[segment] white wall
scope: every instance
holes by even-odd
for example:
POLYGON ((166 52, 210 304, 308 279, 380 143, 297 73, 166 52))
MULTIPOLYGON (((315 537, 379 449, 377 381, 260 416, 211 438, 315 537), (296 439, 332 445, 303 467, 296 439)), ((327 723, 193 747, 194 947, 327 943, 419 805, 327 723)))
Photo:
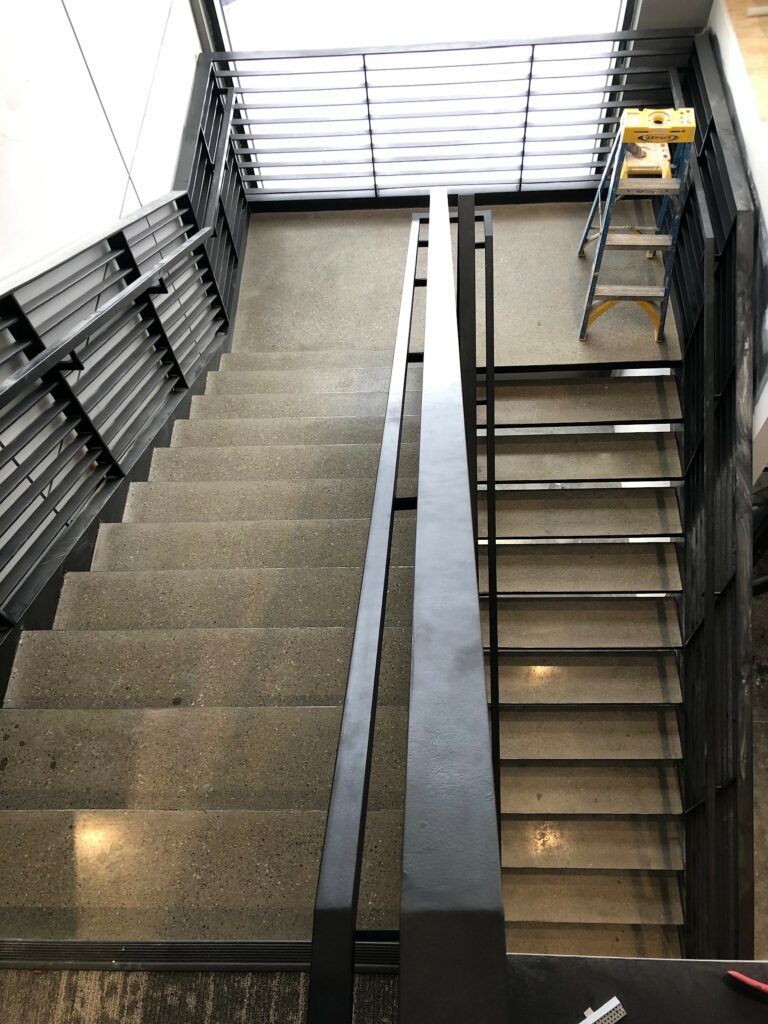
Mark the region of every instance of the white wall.
POLYGON ((114 221, 170 190, 199 44, 188 0, 25 0, 0 6, 0 292, 3 279, 65 247, 109 228, 114 221))

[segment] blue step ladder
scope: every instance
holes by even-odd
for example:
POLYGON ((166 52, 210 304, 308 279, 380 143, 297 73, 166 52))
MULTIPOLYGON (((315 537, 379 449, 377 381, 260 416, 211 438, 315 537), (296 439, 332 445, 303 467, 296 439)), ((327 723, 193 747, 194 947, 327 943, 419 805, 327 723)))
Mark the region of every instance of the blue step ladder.
POLYGON ((597 243, 579 336, 584 341, 592 322, 621 301, 635 301, 649 316, 655 327, 655 341, 663 341, 679 227, 688 187, 688 169, 691 147, 695 134, 694 112, 691 108, 646 110, 630 109, 625 111, 601 178, 579 246, 578 255, 583 258, 587 244, 597 243), (599 284, 598 278, 606 249, 629 251, 644 251, 651 259, 657 252, 662 254, 663 272, 661 283, 653 285, 599 284), (655 225, 652 229, 631 226, 615 231, 610 230, 615 205, 622 198, 647 198, 660 200, 655 225), (675 146, 670 159, 669 145, 675 146), (597 230, 592 230, 597 215, 597 230))

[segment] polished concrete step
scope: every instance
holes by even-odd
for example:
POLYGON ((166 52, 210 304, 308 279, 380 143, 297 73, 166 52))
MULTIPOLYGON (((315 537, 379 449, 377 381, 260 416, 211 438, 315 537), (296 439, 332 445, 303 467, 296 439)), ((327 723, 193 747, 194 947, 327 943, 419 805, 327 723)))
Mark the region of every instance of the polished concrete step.
MULTIPOLYGON (((497 538, 556 538, 623 537, 679 535, 682 529, 679 509, 674 488, 629 487, 625 488, 527 491, 523 490, 498 490, 495 497, 497 538)), ((482 492, 479 496, 479 531, 481 536, 487 536, 487 496, 482 492)))
MULTIPOLYGON (((516 648, 530 650, 545 649, 592 648, 610 650, 620 648, 635 649, 676 647, 681 644, 680 627, 675 599, 650 598, 560 599, 500 599, 498 606, 499 644, 501 648, 516 648)), ((484 629, 487 644, 487 609, 483 608, 484 629)))
MULTIPOLYGON (((363 566, 370 522, 362 519, 308 520, 188 523, 184 522, 103 524, 100 528, 91 566, 92 570, 198 569, 251 569, 269 567, 363 566)), ((414 560, 413 513, 399 513, 395 520, 390 565, 412 565, 414 560)))
POLYGON ((674 821, 641 819, 569 820, 535 819, 502 820, 501 836, 502 864, 503 869, 570 870, 671 871, 682 870, 683 864, 680 824, 674 821))
MULTIPOLYGON (((150 481, 195 481, 216 480, 226 482, 248 480, 306 480, 310 478, 376 478, 380 448, 379 444, 332 444, 328 445, 275 445, 267 446, 160 448, 155 451, 150 472, 150 481)), ((414 477, 417 472, 418 445, 404 443, 401 448, 400 471, 404 477, 414 477)))
POLYGON ((683 921, 678 879, 676 873, 611 871, 579 874, 542 870, 533 872, 504 871, 502 877, 506 921, 512 922, 571 923, 584 924, 678 925, 683 921))
POLYGON ((682 753, 675 711, 657 711, 640 708, 622 709, 597 708, 591 711, 554 709, 502 711, 500 715, 499 736, 501 757, 505 760, 595 760, 680 760, 682 753))
POLYGON ((140 482, 131 484, 123 517, 124 523, 155 522, 220 522, 272 520, 337 519, 362 519, 370 514, 375 483, 373 477, 363 480, 339 479, 316 480, 230 481, 224 485, 219 481, 161 482, 140 482))
MULTIPOLYGON (((383 369, 310 368, 303 370, 222 370, 209 373, 206 388, 208 394, 255 394, 277 392, 310 393, 329 393, 389 391, 391 373, 389 368, 383 369)), ((421 367, 414 365, 407 372, 407 389, 417 391, 421 389, 421 367)))
MULTIPOLYGON (((280 418, 241 418, 177 420, 171 440, 171 447, 212 447, 269 445, 378 444, 382 441, 383 417, 330 417, 280 418)), ((402 440, 408 442, 418 441, 419 422, 417 417, 408 416, 403 419, 402 440)))
MULTIPOLYGON (((337 393, 301 393, 291 392, 260 394, 209 394, 192 397, 190 419, 210 418, 219 419, 227 418, 346 417, 368 417, 383 416, 386 410, 387 393, 385 389, 378 391, 337 393)), ((410 391, 405 394, 404 413, 412 415, 420 413, 421 397, 420 392, 410 391)))
MULTIPOLYGON (((577 544, 549 544, 499 545, 496 550, 497 593, 613 593, 672 592, 681 590, 681 581, 675 547, 668 544, 598 544, 581 543, 577 544)), ((488 554, 481 548, 479 562, 480 592, 488 593, 488 554)))
MULTIPOLYGON (((56 811, 0 811, 0 858, 4 885, 0 901, 0 935, 4 938, 145 940, 310 939, 315 890, 326 816, 325 811, 274 811, 62 810, 56 811)), ((398 926, 401 810, 369 812, 359 908, 359 927, 389 930, 398 926)))
POLYGON ((242 339, 238 339, 231 353, 224 353, 221 358, 220 369, 225 370, 297 370, 335 368, 390 368, 393 360, 393 347, 379 348, 362 348, 354 346, 344 348, 291 351, 257 350, 244 345, 242 339))
MULTIPOLYGON (((55 629, 181 629, 203 627, 353 626, 360 589, 360 568, 322 568, 308 569, 277 568, 182 571, 136 571, 69 573, 64 580, 54 625, 55 629)), ((411 616, 410 579, 412 571, 395 567, 390 574, 388 609, 391 625, 409 625, 411 616)))
POLYGON ((678 930, 675 926, 628 925, 586 925, 557 922, 553 924, 543 923, 526 923, 508 924, 506 928, 507 952, 549 955, 595 957, 680 958, 681 952, 678 930))
POLYGON ((501 765, 501 813, 512 815, 566 817, 573 815, 679 815, 682 811, 681 794, 674 764, 622 764, 619 771, 614 764, 579 764, 554 762, 521 764, 507 763, 501 765))
MULTIPOLYGON (((495 426, 526 426, 601 424, 606 423, 625 424, 676 421, 681 420, 681 409, 675 381, 671 376, 648 377, 605 377, 581 380, 497 382, 495 390, 495 426)), ((478 423, 485 424, 485 405, 478 406, 478 423)))
MULTIPOLYGON (((340 705, 344 695, 353 635, 351 627, 314 627, 76 630, 24 631, 19 644, 4 706, 17 708, 102 707, 150 708, 176 706, 340 705)), ((384 631, 379 687, 379 704, 407 704, 410 674, 410 627, 387 626, 384 631)))
POLYGON ((629 704, 633 705, 679 703, 682 699, 678 668, 673 655, 614 655, 610 654, 538 657, 534 659, 525 655, 501 654, 499 658, 499 699, 501 703, 528 705, 587 704, 629 704))
MULTIPOLYGON (((552 435, 535 437, 496 437, 496 469, 497 483, 637 480, 656 480, 679 479, 682 471, 674 435, 667 433, 629 434, 625 433, 611 434, 552 435)), ((485 441, 478 440, 478 476, 483 482, 486 478, 485 441)))
MULTIPOLYGON (((284 809, 323 810, 327 809, 341 715, 340 707, 190 707, 158 709, 32 709, 0 711, 0 729, 7 738, 2 745, 3 783, 0 793, 0 809, 44 809, 277 810, 284 809)), ((376 717, 376 751, 370 780, 369 807, 375 809, 397 808, 403 805, 402 775, 405 756, 405 707, 381 707, 376 717)))

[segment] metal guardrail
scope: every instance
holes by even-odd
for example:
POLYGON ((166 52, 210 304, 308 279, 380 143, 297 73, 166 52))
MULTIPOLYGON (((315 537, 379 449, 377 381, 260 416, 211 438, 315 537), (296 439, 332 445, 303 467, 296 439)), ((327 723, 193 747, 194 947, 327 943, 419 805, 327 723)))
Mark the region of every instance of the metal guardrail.
POLYGON ((502 193, 591 188, 606 159, 623 107, 670 105, 669 69, 685 69, 691 51, 692 31, 682 30, 622 32, 541 40, 450 45, 442 44, 350 50, 266 53, 221 53, 209 55, 218 82, 234 91, 237 163, 249 202, 389 198, 425 195, 431 187, 443 186, 455 191, 502 193))
POLYGON ((100 516, 124 496, 126 478, 136 474, 170 417, 224 343, 234 311, 248 219, 230 134, 233 95, 220 90, 207 62, 201 62, 196 78, 180 154, 176 191, 141 209, 86 245, 9 284, 0 293, 0 675, 2 693, 19 633, 24 624, 50 625, 60 575, 74 557, 80 567, 100 516))
POLYGON ((675 262, 673 298, 683 349, 682 394, 685 428, 681 458, 684 468, 685 585, 683 595, 683 789, 686 841, 684 949, 689 957, 748 959, 754 955, 754 901, 751 686, 751 606, 752 532, 751 528, 752 302, 754 211, 721 80, 708 37, 699 36, 688 72, 681 82, 671 76, 676 103, 695 107, 697 127, 690 193, 681 227, 680 248, 675 262))

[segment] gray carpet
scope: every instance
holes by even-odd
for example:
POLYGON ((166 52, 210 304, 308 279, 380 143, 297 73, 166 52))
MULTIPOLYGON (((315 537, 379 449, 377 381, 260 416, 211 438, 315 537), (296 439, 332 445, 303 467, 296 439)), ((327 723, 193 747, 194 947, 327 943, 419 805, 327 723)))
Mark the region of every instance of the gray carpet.
MULTIPOLYGON (((0 970, 0 1020, 5 1024, 192 1024, 303 1024, 308 990, 308 974, 296 972, 168 972, 29 971, 0 970)), ((397 1020, 397 975, 368 974, 357 977, 354 1024, 394 1024, 397 1020)))

